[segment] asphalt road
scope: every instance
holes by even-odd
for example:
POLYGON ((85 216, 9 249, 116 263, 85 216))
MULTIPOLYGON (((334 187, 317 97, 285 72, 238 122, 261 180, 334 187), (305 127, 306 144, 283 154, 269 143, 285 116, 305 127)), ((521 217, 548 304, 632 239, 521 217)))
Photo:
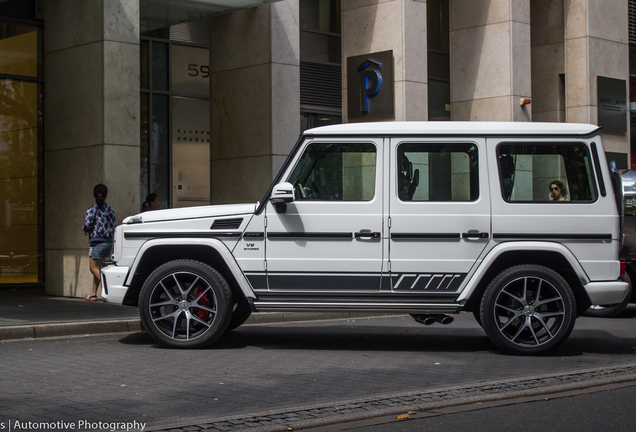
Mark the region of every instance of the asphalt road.
POLYGON ((159 427, 167 424, 194 425, 209 419, 234 414, 243 414, 381 395, 438 388, 549 373, 607 366, 636 361, 636 309, 632 305, 622 317, 617 319, 579 318, 571 337, 562 347, 547 356, 519 357, 504 355, 493 346, 470 314, 460 314, 452 325, 424 326, 407 317, 393 317, 243 326, 225 336, 213 348, 201 350, 176 350, 159 347, 144 333, 4 342, 0 344, 0 423, 17 419, 21 421, 135 421, 148 423, 148 427, 159 427))
POLYGON ((636 427, 636 411, 633 404, 636 399, 636 386, 606 389, 592 393, 570 394, 564 397, 552 397, 552 395, 532 401, 511 401, 502 405, 498 404, 478 406, 466 406, 424 414, 424 418, 417 418, 417 414, 412 414, 409 419, 397 420, 395 415, 390 418, 380 418, 354 424, 344 424, 307 430, 307 432, 342 432, 346 431, 365 432, 403 432, 420 431, 453 432, 464 430, 475 432, 511 431, 546 432, 561 432, 565 431, 588 432, 610 431, 615 432, 632 432, 636 427))

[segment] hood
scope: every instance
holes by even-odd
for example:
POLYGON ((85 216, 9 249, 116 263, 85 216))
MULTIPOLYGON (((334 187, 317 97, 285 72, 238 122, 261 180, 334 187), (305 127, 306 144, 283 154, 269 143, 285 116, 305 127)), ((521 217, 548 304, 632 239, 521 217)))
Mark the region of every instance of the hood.
POLYGON ((149 211, 125 218, 122 223, 124 224, 131 223, 138 223, 157 222, 174 220, 193 219, 209 217, 213 217, 237 215, 253 214, 258 203, 254 204, 238 204, 220 205, 202 206, 170 209, 149 211))

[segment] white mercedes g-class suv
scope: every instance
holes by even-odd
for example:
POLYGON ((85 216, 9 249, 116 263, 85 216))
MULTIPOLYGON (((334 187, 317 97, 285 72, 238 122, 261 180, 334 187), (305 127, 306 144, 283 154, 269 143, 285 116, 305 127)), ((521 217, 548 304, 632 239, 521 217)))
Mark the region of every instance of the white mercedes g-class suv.
POLYGON ((116 230, 112 264, 102 269, 103 295, 110 303, 138 306, 143 325, 153 338, 167 346, 189 348, 210 345, 225 332, 241 325, 253 311, 367 311, 407 313, 423 324, 452 321, 450 314, 471 311, 493 343, 507 353, 537 355, 566 341, 578 316, 591 306, 621 303, 630 288, 621 275, 625 266, 619 261, 622 195, 614 190, 598 128, 592 125, 545 123, 437 122, 383 122, 320 127, 303 132, 261 203, 245 205, 223 205, 153 211, 126 218, 116 230))

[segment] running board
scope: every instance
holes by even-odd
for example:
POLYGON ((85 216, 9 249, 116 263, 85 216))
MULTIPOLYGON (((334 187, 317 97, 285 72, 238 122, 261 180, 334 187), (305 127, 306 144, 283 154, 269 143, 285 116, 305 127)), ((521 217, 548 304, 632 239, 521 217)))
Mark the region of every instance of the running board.
POLYGON ((407 302, 401 303, 394 302, 388 303, 362 302, 293 302, 259 301, 257 300, 252 303, 257 312, 292 311, 298 312, 307 311, 358 311, 381 312, 398 312, 419 314, 428 312, 435 313, 459 313, 464 305, 457 303, 447 304, 433 303, 411 303, 407 302))

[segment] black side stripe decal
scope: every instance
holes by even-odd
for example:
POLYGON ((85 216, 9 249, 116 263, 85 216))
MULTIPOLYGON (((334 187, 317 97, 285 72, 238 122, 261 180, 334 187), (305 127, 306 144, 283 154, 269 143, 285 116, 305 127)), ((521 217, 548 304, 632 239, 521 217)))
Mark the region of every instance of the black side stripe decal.
POLYGON ((391 233, 391 239, 401 240, 402 239, 420 239, 424 240, 445 239, 460 239, 460 233, 391 233))
POLYGON ((124 234, 124 238, 128 239, 141 238, 239 238, 242 234, 239 232, 209 232, 204 233, 198 232, 132 232, 124 234))
POLYGON ((456 292, 465 278, 467 274, 454 274, 392 274, 391 276, 393 283, 393 290, 402 292, 406 291, 413 292, 417 291, 436 292, 456 292))
POLYGON ((310 238, 325 239, 329 238, 346 239, 352 239, 354 235, 350 232, 323 232, 325 233, 317 232, 271 232, 267 233, 267 238, 310 238))
POLYGON ((302 291, 320 290, 325 291, 337 290, 348 291, 356 290, 365 291, 378 292, 380 288, 381 273, 362 275, 349 275, 345 276, 332 274, 316 275, 288 274, 286 275, 274 273, 268 273, 268 277, 269 289, 274 291, 279 290, 302 291))
POLYGON ((535 234, 521 233, 494 233, 492 238, 499 239, 526 239, 549 240, 584 240, 588 241, 599 240, 612 240, 612 234, 549 234, 539 233, 535 234))
POLYGON ((245 238, 264 238, 264 232, 245 232, 243 236, 245 238))
POLYGON ((253 288, 258 291, 259 290, 267 290, 268 286, 267 285, 267 278, 265 273, 249 274, 246 273, 246 276, 253 288))

